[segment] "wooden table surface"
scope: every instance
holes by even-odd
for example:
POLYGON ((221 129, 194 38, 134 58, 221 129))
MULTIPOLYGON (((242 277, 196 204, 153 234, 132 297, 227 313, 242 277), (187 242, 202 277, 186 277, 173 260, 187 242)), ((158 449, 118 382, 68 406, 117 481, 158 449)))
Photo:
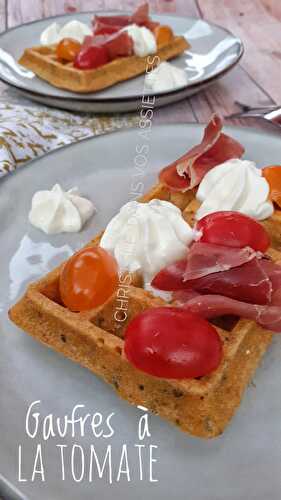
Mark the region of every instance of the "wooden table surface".
MULTIPOLYGON (((245 46, 245 53, 239 65, 225 77, 206 90, 188 99, 166 107, 158 111, 155 118, 159 122, 205 122, 214 110, 221 112, 223 116, 232 113, 238 109, 234 102, 236 100, 253 105, 265 105, 275 103, 281 104, 281 86, 280 82, 281 68, 281 0, 150 0, 151 11, 162 13, 173 13, 177 15, 199 17, 230 29, 233 33, 241 38, 245 46)), ((34 20, 66 12, 85 11, 100 9, 133 9, 141 0, 0 0, 0 30, 34 20)), ((247 120, 231 120, 229 123, 259 126, 264 126, 257 120, 247 120)), ((8 100, 10 91, 1 84, 0 90, 8 100)))

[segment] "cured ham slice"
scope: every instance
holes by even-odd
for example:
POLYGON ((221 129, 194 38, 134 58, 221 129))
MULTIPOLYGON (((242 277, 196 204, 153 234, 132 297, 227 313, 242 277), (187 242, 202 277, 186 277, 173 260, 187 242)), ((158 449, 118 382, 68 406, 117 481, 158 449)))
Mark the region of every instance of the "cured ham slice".
POLYGON ((272 295, 272 282, 258 259, 255 258, 238 267, 235 267, 229 270, 210 274, 197 279, 189 280, 183 282, 183 288, 190 288, 203 294, 218 294, 245 302, 256 304, 270 304, 272 295))
POLYGON ((161 23, 153 21, 152 21, 149 16, 149 6, 147 2, 139 6, 135 12, 131 17, 130 20, 130 24, 136 24, 139 26, 144 26, 152 31, 161 23))
POLYGON ((111 25, 103 22, 99 20, 96 20, 94 26, 94 32, 93 30, 94 35, 107 35, 116 33, 121 30, 124 26, 122 25, 111 25))
POLYGON ((110 37, 104 44, 106 48, 109 55, 110 60, 114 60, 117 57, 125 57, 129 56, 133 54, 133 41, 127 32, 119 32, 119 33, 110 37))
POLYGON ((151 283, 151 286, 164 291, 169 291, 184 290, 186 287, 183 281, 183 277, 186 267, 186 258, 183 259, 169 265, 161 270, 153 279, 151 283))
POLYGON ((155 29, 159 26, 161 25, 159 24, 161 23, 150 20, 148 20, 144 25, 146 28, 153 32, 154 32, 155 29))
POLYGON ((234 267, 228 270, 212 273, 196 279, 192 279, 184 281, 184 274, 186 270, 186 259, 183 259, 161 270, 154 278, 152 282, 152 286, 161 290, 169 291, 184 290, 190 289, 202 294, 218 294, 235 299, 255 304, 268 304, 272 302, 277 303, 281 302, 281 296, 280 291, 281 279, 280 266, 264 259, 254 258, 238 267, 234 267))
POLYGON ((193 175, 197 172, 189 172, 190 169, 197 159, 201 157, 201 165, 206 161, 206 156, 209 151, 214 147, 216 143, 219 139, 221 134, 223 124, 220 115, 214 114, 211 118, 205 129, 202 140, 200 144, 195 146, 185 155, 177 161, 177 170, 178 174, 182 176, 186 173, 189 173, 190 179, 192 179, 192 173, 193 175))
POLYGON ((106 42, 105 41, 109 39, 109 35, 100 35, 96 36, 88 35, 86 36, 85 37, 82 46, 82 50, 91 46, 101 45, 106 42))
POLYGON ((93 26, 95 34, 106 34, 113 33, 131 24, 135 24, 139 26, 144 26, 152 30, 159 24, 150 20, 149 15, 149 6, 147 2, 139 6, 134 13, 130 16, 125 15, 107 16, 95 15, 92 21, 93 26))
POLYGON ((133 40, 126 31, 122 32, 119 32, 115 34, 111 35, 86 36, 82 48, 86 48, 90 46, 103 46, 106 48, 110 60, 113 60, 118 57, 125 57, 129 56, 133 54, 133 40))
POLYGON ((145 25, 149 20, 149 7, 148 2, 144 2, 146 3, 141 4, 132 15, 130 18, 130 23, 140 25, 138 26, 145 25))
POLYGON ((178 290, 173 292, 172 295, 172 300, 175 301, 177 305, 184 305, 192 299, 194 299, 202 296, 201 295, 200 293, 190 289, 186 289, 184 290, 178 290))
POLYGON ((181 290, 191 288, 189 281, 191 281, 224 271, 225 272, 231 269, 242 265, 256 258, 260 258, 261 254, 257 253, 249 247, 241 248, 231 248, 220 245, 216 245, 205 243, 197 242, 188 250, 187 257, 164 268, 155 276, 152 282, 152 286, 162 290, 170 291, 181 290))
POLYGON ((244 154, 244 149, 238 142, 222 132, 222 121, 219 115, 214 114, 205 129, 201 143, 195 146, 184 155, 174 162, 163 169, 160 173, 159 180, 171 190, 184 192, 197 186, 207 172, 215 166, 233 158, 239 158, 244 154))
POLYGON ((275 263, 270 260, 264 259, 260 262, 264 270, 267 274, 272 284, 272 292, 271 303, 275 305, 280 305, 281 307, 281 265, 275 263))
POLYGON ((187 300, 183 307, 189 311, 197 314, 204 318, 209 319, 229 314, 238 316, 255 321, 264 328, 277 333, 281 333, 281 307, 273 305, 259 305, 246 303, 241 301, 219 295, 201 295, 187 300))
POLYGON ((92 21, 93 26, 95 27, 97 23, 100 23, 107 26, 119 26, 123 27, 127 26, 130 22, 130 16, 123 16, 119 15, 113 16, 107 16, 95 15, 92 21))
POLYGON ((222 271, 226 271, 232 268, 240 266, 256 257, 257 253, 249 247, 245 247, 241 249, 228 247, 224 246, 198 242, 199 243, 194 243, 188 253, 186 261, 186 267, 183 276, 183 281, 198 279, 205 276, 222 271))

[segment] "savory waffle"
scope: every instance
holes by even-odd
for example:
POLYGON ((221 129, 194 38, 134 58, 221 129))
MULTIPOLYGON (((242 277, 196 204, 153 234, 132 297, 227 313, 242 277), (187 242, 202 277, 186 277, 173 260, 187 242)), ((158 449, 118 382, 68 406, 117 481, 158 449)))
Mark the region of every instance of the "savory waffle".
MULTIPOLYGON (((114 387, 118 394, 132 404, 144 406, 154 413, 158 414, 178 426, 181 430, 200 437, 209 438, 214 437, 222 433, 240 403, 243 393, 271 340, 272 334, 258 326, 255 322, 230 316, 218 318, 213 322, 223 342, 223 359, 217 370, 206 376, 197 379, 169 380, 151 376, 138 370, 126 360, 123 349, 124 345, 123 339, 124 331, 129 321, 137 314, 145 309, 165 304, 162 299, 154 297, 142 288, 142 279, 134 274, 130 286, 122 284, 115 294, 102 306, 94 310, 78 313, 67 310, 60 301, 59 284, 60 266, 42 279, 30 285, 24 296, 10 311, 10 318, 21 328, 45 344, 94 372, 114 387), (125 303, 128 317, 124 322, 116 321, 114 316, 121 299, 125 303)), ((194 195, 192 191, 183 194, 171 193, 163 185, 158 184, 139 201, 147 202, 155 198, 167 200, 178 206, 182 211, 184 217, 190 221, 194 218, 194 195)), ((281 252, 272 248, 269 252, 274 261, 281 261, 281 252)), ((97 245, 101 239, 100 235, 88 245, 97 245)))
MULTIPOLYGON (((147 57, 142 57, 134 56, 118 58, 102 66, 92 70, 81 70, 74 68, 73 63, 59 61, 56 56, 56 45, 39 46, 26 49, 18 62, 25 67, 33 71, 37 76, 50 83, 51 85, 71 91, 81 93, 95 92, 106 88, 118 83, 132 78, 146 72, 147 64, 147 57)), ((171 42, 160 47, 157 53, 153 57, 159 56, 161 61, 172 59, 180 54, 190 46, 183 36, 175 36, 171 42)))

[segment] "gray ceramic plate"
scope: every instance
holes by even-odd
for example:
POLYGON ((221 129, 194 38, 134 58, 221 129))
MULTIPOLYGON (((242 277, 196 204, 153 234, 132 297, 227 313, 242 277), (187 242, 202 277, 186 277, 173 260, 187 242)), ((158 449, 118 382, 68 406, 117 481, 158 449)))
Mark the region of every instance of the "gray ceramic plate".
MULTIPOLYGON (((156 416, 149 416, 151 437, 144 440, 145 445, 157 445, 158 449, 154 451, 157 461, 153 466, 154 484, 149 481, 148 455, 146 447, 143 462, 143 481, 140 480, 136 450, 138 420, 143 412, 119 399, 112 389, 88 371, 50 350, 23 333, 7 320, 7 309, 24 291, 27 283, 47 272, 100 231, 122 204, 128 200, 132 181, 136 175, 134 164, 137 149, 144 143, 138 129, 116 133, 85 141, 50 154, 6 177, 0 183, 0 246, 1 250, 0 325, 1 334, 0 369, 0 472, 31 500, 82 500, 115 498, 125 500, 167 500, 173 497, 179 500, 280 500, 281 434, 280 364, 281 358, 281 338, 277 335, 244 398, 238 413, 223 436, 210 441, 188 437, 156 416), (66 188, 76 186, 96 203, 98 213, 81 234, 48 237, 29 225, 27 217, 32 195, 36 190, 50 187, 58 181, 66 188), (46 441, 42 438, 42 419, 50 413, 57 417, 71 412, 76 404, 85 404, 80 414, 99 412, 105 416, 114 411, 114 436, 108 439, 93 437, 86 425, 86 436, 73 438, 69 431, 66 438, 53 437, 46 441), (88 483, 90 444, 95 446, 100 461, 107 445, 111 443, 113 483, 109 484, 108 478, 99 479, 93 467, 94 482, 88 483), (79 483, 74 482, 71 475, 70 451, 74 443, 83 447, 85 455, 85 478, 79 483), (38 433, 34 439, 27 436, 25 429, 25 418, 28 406, 38 399, 41 403, 37 408, 41 414, 38 433), (131 478, 129 484, 124 476, 116 482, 121 446, 127 443, 131 478), (43 484, 39 474, 31 481, 37 443, 42 443, 42 454, 45 476, 43 484), (62 482, 57 444, 66 444, 66 479, 62 482), (26 481, 18 483, 17 458, 18 445, 22 445, 22 474, 26 481)), ((152 184, 160 167, 180 156, 189 147, 197 142, 202 133, 202 127, 197 125, 154 126, 149 142, 148 163, 143 180, 146 188, 152 184)), ((256 160, 259 166, 280 162, 280 137, 231 127, 228 131, 246 147, 246 157, 256 160)), ((76 473, 79 477, 80 458, 76 449, 75 461, 76 473)), ((31 418, 31 433, 35 429, 31 418)))
MULTIPOLYGON (((233 67, 239 60, 243 52, 243 46, 241 40, 222 28, 199 19, 162 15, 154 15, 154 19, 171 26, 176 34, 183 35, 187 38, 192 48, 174 60, 173 64, 186 70, 189 78, 188 85, 171 92, 157 93, 156 105, 160 106, 168 104, 193 94, 223 75, 233 67)), ((130 111, 138 108, 143 94, 144 76, 138 77, 94 94, 81 95, 58 89, 38 78, 30 79, 19 76, 4 64, 0 62, 0 79, 24 92, 27 97, 46 104, 71 110, 103 112, 130 111)), ((24 48, 40 44, 40 34, 49 24, 55 20, 62 25, 72 19, 78 19, 89 24, 94 13, 80 13, 73 15, 67 15, 22 25, 7 31, 0 36, 0 42, 1 48, 9 52, 18 60, 24 48)), ((118 10, 111 13, 120 13, 118 10)))

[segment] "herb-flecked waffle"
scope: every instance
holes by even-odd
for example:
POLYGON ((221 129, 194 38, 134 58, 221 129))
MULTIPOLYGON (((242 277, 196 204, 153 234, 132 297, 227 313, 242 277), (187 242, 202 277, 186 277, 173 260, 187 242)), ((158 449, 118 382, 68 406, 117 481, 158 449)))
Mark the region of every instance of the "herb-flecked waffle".
MULTIPOLYGON (((94 310, 78 313, 71 312, 62 305, 59 292, 59 282, 60 266, 46 276, 29 286, 24 296, 9 312, 11 320, 28 333, 45 344, 100 376, 116 390, 118 395, 135 405, 141 405, 178 426, 182 431, 204 438, 214 437, 222 433, 240 404, 243 394, 271 340, 272 334, 259 326, 253 321, 228 316, 219 318, 213 322, 223 342, 223 359, 219 367, 209 375, 197 379, 171 380, 154 377, 140 371, 128 362, 123 351, 124 343, 123 339, 124 331, 129 321, 140 312, 148 308, 166 304, 161 298, 156 298, 142 288, 142 279, 136 275, 131 275, 131 282, 123 280, 119 287, 126 290, 126 296, 122 291, 122 299, 127 301, 128 320, 120 323, 113 318, 118 304, 118 290, 105 304, 94 310)), ((194 212, 197 208, 194 191, 183 193, 171 193, 163 184, 158 184, 139 201, 147 202, 155 198, 171 201, 182 210, 183 217, 191 223, 194 221, 194 212)), ((275 262, 281 261, 281 256, 277 243, 281 229, 274 217, 268 221, 270 232, 276 244, 267 252, 275 262)), ((101 234, 88 244, 98 246, 101 234)))
MULTIPOLYGON (((124 57, 120 57, 106 64, 95 69, 87 70, 81 70, 74 67, 72 62, 63 62, 58 60, 56 56, 56 45, 38 46, 26 49, 19 60, 20 64, 32 71, 39 77, 54 86, 78 93, 85 93, 96 92, 121 82, 132 78, 146 72, 148 64, 148 58, 135 56, 124 57)), ((158 52, 149 58, 158 56, 162 62, 171 59, 179 55, 190 46, 183 36, 175 36, 172 41, 158 48, 158 52)))

